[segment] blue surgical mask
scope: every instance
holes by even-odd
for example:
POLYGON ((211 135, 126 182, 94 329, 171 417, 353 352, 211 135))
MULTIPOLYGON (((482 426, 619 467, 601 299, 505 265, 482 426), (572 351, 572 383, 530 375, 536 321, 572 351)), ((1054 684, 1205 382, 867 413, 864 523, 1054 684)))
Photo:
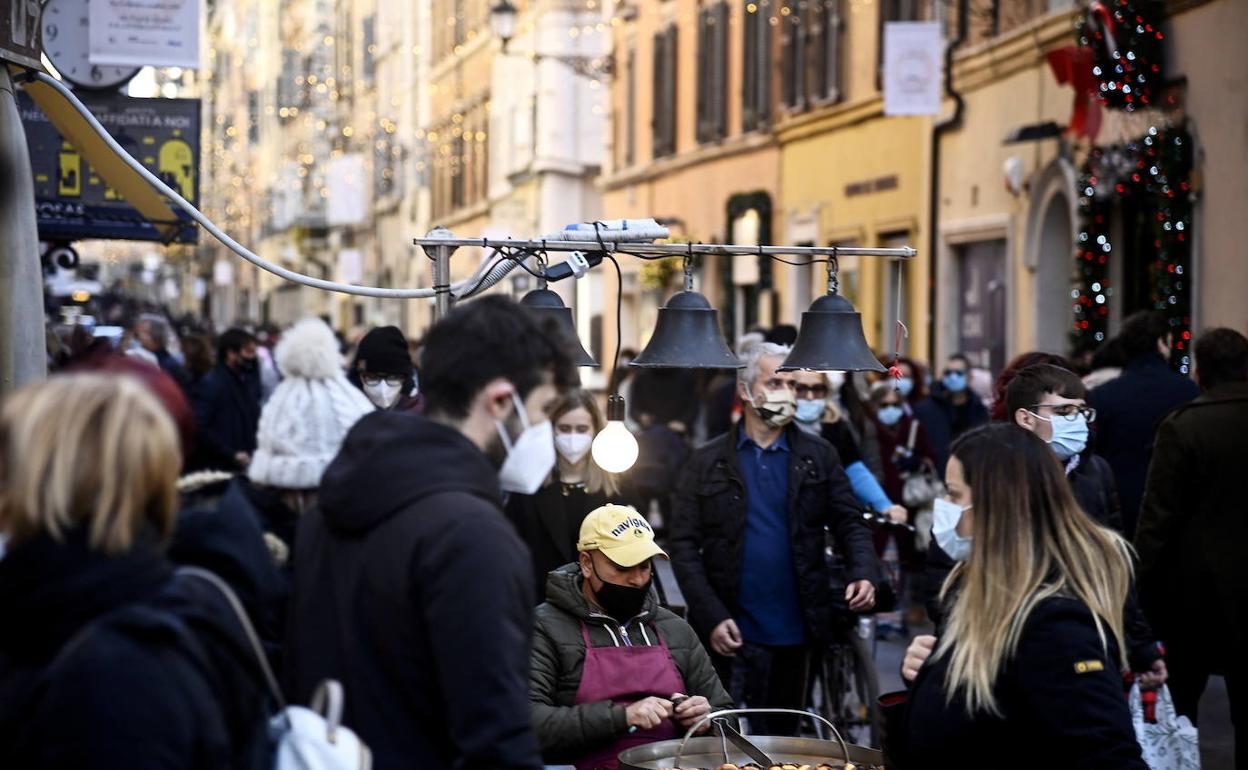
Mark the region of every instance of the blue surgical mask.
POLYGON ((798 399, 797 402, 795 418, 800 422, 808 424, 816 422, 821 418, 826 408, 826 402, 822 399, 798 399))
POLYGON ((1052 430, 1052 434, 1049 443, 1053 451, 1061 460, 1065 461, 1076 455, 1081 454, 1086 448, 1089 435, 1089 428, 1086 418, 1081 414, 1076 415, 1074 419, 1069 419, 1059 416, 1051 418, 1042 416, 1033 412, 1031 414, 1038 419, 1050 423, 1052 430))
POLYGON ((944 374, 942 378, 942 384, 945 389, 952 393, 959 393, 963 391, 967 388, 967 376, 965 372, 959 371, 951 371, 944 374))
POLYGON ((904 414, 903 410, 900 406, 894 405, 889 405, 878 408, 877 417, 882 424, 886 426, 894 426, 899 422, 904 414))
POLYGON ((964 512, 973 506, 962 507, 943 498, 937 498, 933 505, 933 523, 932 534, 938 545, 948 556, 956 561, 964 561, 969 558, 972 548, 972 539, 958 534, 956 529, 964 512))
POLYGON ((904 397, 909 397, 914 388, 914 380, 909 377, 902 377, 896 381, 896 390, 904 397))

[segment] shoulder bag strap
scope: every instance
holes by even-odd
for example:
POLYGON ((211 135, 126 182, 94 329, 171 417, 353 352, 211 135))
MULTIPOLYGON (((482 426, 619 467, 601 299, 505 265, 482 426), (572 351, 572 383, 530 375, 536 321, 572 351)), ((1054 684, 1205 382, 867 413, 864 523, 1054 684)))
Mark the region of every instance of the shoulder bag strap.
POLYGON ((177 574, 196 577, 210 583, 226 599, 245 634, 271 693, 280 710, 286 709, 286 703, 258 636, 240 600, 226 582, 213 572, 195 566, 184 566, 177 569, 177 574))

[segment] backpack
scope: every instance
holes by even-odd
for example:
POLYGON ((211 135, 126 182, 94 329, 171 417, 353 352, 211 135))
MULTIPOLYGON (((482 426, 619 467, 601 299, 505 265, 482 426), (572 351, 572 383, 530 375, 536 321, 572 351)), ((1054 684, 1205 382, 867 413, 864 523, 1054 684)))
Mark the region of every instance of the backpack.
POLYGON ((325 680, 317 688, 308 707, 287 705, 259 639, 239 599, 227 583, 214 573, 198 567, 184 566, 177 570, 178 575, 197 578, 210 583, 226 599, 248 640, 278 710, 268 724, 273 753, 272 770, 369 770, 372 764, 370 751, 354 732, 341 724, 345 696, 341 684, 334 680, 325 680))

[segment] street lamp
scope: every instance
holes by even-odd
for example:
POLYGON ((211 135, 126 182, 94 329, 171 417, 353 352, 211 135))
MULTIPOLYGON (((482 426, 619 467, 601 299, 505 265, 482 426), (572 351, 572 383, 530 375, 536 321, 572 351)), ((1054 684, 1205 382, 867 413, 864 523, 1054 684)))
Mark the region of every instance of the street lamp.
MULTIPOLYGON (((529 57, 535 64, 547 59, 555 60, 567 66, 580 76, 595 79, 609 78, 612 74, 613 62, 610 56, 600 58, 580 56, 546 55, 535 50, 529 57)), ((499 0, 491 8, 491 25, 495 35, 499 38, 503 53, 507 52, 509 42, 515 35, 519 9, 509 0, 499 0)))
POLYGON ((491 9, 491 23, 494 33, 501 41, 503 50, 506 50, 509 42, 515 35, 518 12, 516 7, 508 0, 499 0, 491 9))

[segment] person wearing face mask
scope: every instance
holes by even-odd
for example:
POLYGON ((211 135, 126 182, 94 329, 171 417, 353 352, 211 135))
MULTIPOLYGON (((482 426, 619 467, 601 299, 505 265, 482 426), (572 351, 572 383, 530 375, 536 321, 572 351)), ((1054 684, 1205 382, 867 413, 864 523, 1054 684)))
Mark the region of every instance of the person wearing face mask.
POLYGON ((428 331, 422 356, 421 380, 427 407, 422 415, 372 411, 353 427, 322 478, 317 506, 301 516, 294 554, 294 579, 286 656, 289 693, 294 702, 305 702, 322 679, 339 679, 348 693, 365 694, 348 700, 343 718, 372 749, 376 767, 452 767, 538 770, 542 765, 529 711, 528 676, 534 601, 531 556, 502 511, 502 492, 532 494, 540 488, 557 462, 548 409, 560 392, 579 384, 571 352, 575 347, 555 322, 539 320, 509 298, 490 295, 461 304, 428 331))
POLYGON ((890 498, 896 500, 902 499, 906 475, 918 470, 926 465, 935 467, 935 460, 925 426, 922 421, 906 412, 903 399, 893 380, 882 380, 873 384, 870 393, 872 410, 871 419, 875 426, 884 475, 883 489, 890 498))
POLYGON ((989 413, 983 402, 968 388, 971 366, 967 357, 960 353, 949 357, 939 381, 933 385, 930 396, 914 406, 913 411, 926 430, 939 473, 943 473, 951 442, 968 430, 989 421, 989 413))
MULTIPOLYGON (((681 472, 674 498, 670 527, 672 564, 689 609, 691 624, 709 642, 723 681, 731 683, 734 700, 755 707, 804 707, 807 664, 811 651, 832 640, 846 604, 851 612, 868 612, 875 604, 875 582, 881 578, 870 529, 865 524, 847 476, 831 444, 792 425, 797 407, 795 374, 776 371, 791 350, 775 343, 761 343, 748 350, 737 386, 745 407, 743 418, 732 431, 695 450, 681 472), (846 562, 847 587, 843 595, 833 595, 830 570, 824 555, 825 537, 830 532, 846 562)), ((797 726, 792 718, 764 719, 764 732, 792 735, 797 726)))
POLYGON ((413 364, 408 342, 401 331, 394 326, 372 328, 361 340, 350 368, 349 380, 365 394, 376 409, 406 412, 418 412, 420 408, 419 396, 414 396, 413 364))
POLYGON ((905 508, 892 502, 864 462, 848 421, 834 401, 829 400, 830 392, 828 376, 823 372, 797 371, 795 375, 797 403, 795 414, 795 425, 809 434, 820 436, 833 445, 851 483, 856 497, 862 505, 897 522, 904 522, 908 516, 905 508))
POLYGON ((217 364, 190 392, 196 422, 198 449, 194 470, 208 469, 233 471, 247 468, 254 450, 261 407, 261 388, 255 337, 242 329, 229 329, 220 336, 217 364))
POLYGON ((668 556, 654 541, 654 533, 647 521, 630 506, 607 505, 591 511, 580 525, 577 561, 548 574, 545 602, 536 611, 530 683, 533 721, 547 764, 573 764, 580 770, 618 767, 618 754, 631 747, 680 737, 711 711, 733 706, 695 632, 683 619, 659 605, 651 587, 654 559, 668 556))
POLYGON ((605 419, 593 395, 585 390, 576 390, 560 397, 550 408, 550 421, 554 429, 554 444, 557 456, 555 469, 539 490, 532 495, 512 494, 508 496, 505 512, 532 554, 537 598, 540 603, 544 594, 548 573, 575 560, 581 524, 588 513, 604 505, 620 493, 618 479, 597 466, 589 456, 593 439, 605 426, 605 419))
POLYGON ((959 563, 942 587, 941 600, 948 609, 934 636, 917 636, 907 651, 901 675, 911 686, 896 728, 890 728, 885 749, 895 766, 940 770, 965 767, 967 745, 988 758, 1009 757, 1008 766, 1028 770, 1051 767, 1055 755, 1074 768, 1146 769, 1122 687, 1124 606, 1131 580, 1131 552, 1122 537, 1083 514, 1046 442, 1016 425, 996 423, 970 431, 954 443, 946 471, 947 498, 937 501, 933 536, 959 563), (1044 745, 1045 752, 1019 751, 1025 745, 1044 745))

